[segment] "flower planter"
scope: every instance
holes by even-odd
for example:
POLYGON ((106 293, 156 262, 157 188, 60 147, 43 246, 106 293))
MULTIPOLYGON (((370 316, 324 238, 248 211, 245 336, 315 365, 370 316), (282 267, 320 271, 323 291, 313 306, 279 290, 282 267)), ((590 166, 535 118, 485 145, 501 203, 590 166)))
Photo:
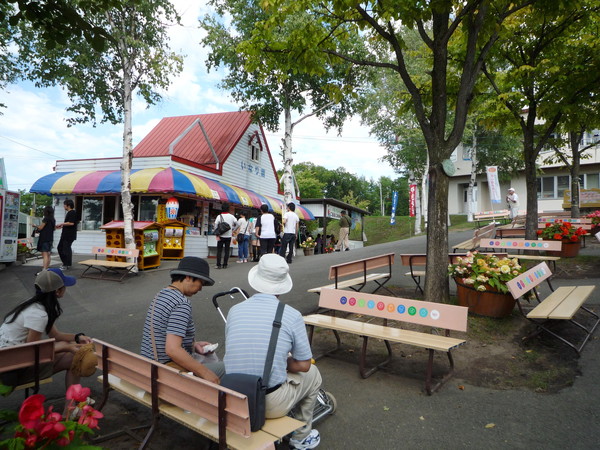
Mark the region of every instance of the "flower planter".
POLYGON ((305 256, 314 255, 314 248, 304 248, 303 251, 305 256))
POLYGON ((572 258, 578 256, 579 251, 581 246, 581 241, 574 242, 570 241, 562 241, 562 249, 559 251, 547 251, 546 253, 550 256, 555 256, 563 258, 572 258))
POLYGON ((510 293, 505 294, 495 291, 478 291, 462 283, 455 279, 457 287, 457 296, 459 305, 468 307, 470 313, 482 316, 497 318, 501 318, 509 316, 514 308, 516 301, 510 293))

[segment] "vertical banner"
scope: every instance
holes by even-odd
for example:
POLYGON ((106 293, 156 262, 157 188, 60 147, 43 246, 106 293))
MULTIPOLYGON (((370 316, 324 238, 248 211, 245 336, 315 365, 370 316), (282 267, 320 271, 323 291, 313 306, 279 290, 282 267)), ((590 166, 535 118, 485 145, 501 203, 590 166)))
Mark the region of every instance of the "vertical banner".
POLYGON ((499 182, 498 175, 498 171, 496 166, 490 166, 485 168, 486 169, 490 199, 492 204, 498 204, 502 202, 499 182))
POLYGON ((398 198, 398 191, 393 191, 392 203, 391 212, 390 225, 395 225, 396 220, 395 219, 396 210, 397 206, 398 198))
POLYGON ((413 218, 416 214, 416 193, 417 185, 415 184, 410 184, 409 189, 409 216, 413 218))

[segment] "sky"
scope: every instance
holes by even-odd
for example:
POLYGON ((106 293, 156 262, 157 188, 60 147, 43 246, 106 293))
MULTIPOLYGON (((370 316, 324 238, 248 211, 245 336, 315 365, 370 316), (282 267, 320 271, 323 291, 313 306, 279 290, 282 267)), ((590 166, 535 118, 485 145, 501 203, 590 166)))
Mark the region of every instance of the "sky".
MULTIPOLYGON (((7 107, 0 111, 0 155, 5 164, 8 188, 12 190, 28 190, 36 180, 53 172, 56 160, 121 157, 123 125, 100 124, 94 127, 88 123, 67 127, 65 110, 70 105, 66 92, 58 88, 37 88, 29 81, 8 86, 1 96, 7 107)), ((204 33, 198 26, 198 21, 208 10, 204 3, 185 0, 172 0, 182 18, 183 26, 170 28, 170 48, 184 56, 184 70, 174 77, 161 102, 148 108, 141 100, 133 101, 133 142, 134 146, 164 117, 234 111, 240 110, 228 93, 218 87, 224 71, 207 71, 205 61, 209 50, 199 45, 204 33)), ((295 127, 293 137, 294 163, 309 162, 331 169, 342 167, 355 175, 377 180, 380 176, 397 177, 390 165, 379 161, 386 152, 361 124, 358 117, 347 121, 340 137, 335 130, 327 133, 317 118, 310 117, 295 127)), ((280 154, 283 130, 276 133, 265 132, 276 169, 282 168, 283 164, 280 154)))

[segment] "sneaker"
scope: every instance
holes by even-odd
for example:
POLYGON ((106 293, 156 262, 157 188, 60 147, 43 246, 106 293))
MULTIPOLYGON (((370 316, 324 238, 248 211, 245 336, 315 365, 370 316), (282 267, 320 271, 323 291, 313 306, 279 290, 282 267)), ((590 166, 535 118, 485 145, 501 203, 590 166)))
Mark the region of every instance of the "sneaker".
POLYGON ((228 265, 224 265, 223 264, 222 269, 227 269, 228 267, 228 265))
POLYGON ((293 438, 290 439, 289 444, 290 448, 295 449, 312 449, 318 446, 320 442, 320 435, 318 431, 314 429, 312 429, 309 435, 302 440, 297 440, 293 438))
POLYGON ((239 260, 235 262, 239 264, 240 263, 244 263, 244 260, 239 260))
POLYGON ((220 265, 216 265, 215 268, 217 269, 221 269, 221 266, 220 265))
POLYGON ((64 271, 70 269, 70 266, 68 266, 62 265, 60 268, 61 271, 64 271))

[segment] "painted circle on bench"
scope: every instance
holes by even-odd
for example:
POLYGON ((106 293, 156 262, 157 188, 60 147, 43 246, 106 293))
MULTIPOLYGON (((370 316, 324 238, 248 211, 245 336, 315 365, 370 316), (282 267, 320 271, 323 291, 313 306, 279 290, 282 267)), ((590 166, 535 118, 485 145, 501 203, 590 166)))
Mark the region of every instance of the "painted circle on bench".
POLYGON ((430 315, 431 319, 436 320, 440 318, 440 313, 439 311, 434 309, 434 310, 431 311, 430 315))
POLYGON ((428 313, 428 310, 425 308, 421 308, 419 311, 419 315, 424 318, 427 317, 428 313))
POLYGON ((362 308, 363 307, 365 306, 365 300, 363 299, 359 299, 358 302, 358 306, 362 308))
POLYGON ((408 311, 409 315, 414 316, 417 312, 417 311, 416 307, 412 306, 408 308, 408 311))
POLYGON ((395 305, 393 303, 389 303, 391 304, 388 304, 388 312, 394 312, 395 308, 395 305))
POLYGON ((404 305, 400 304, 397 308, 397 312, 400 314, 404 314, 406 311, 406 307, 404 305))
POLYGON ((347 302, 347 298, 344 296, 343 295, 340 299, 340 303, 343 305, 345 305, 347 302))
POLYGON ((369 309, 373 309, 375 306, 375 302, 373 300, 369 300, 367 304, 367 305, 369 309))
POLYGON ((356 299, 352 297, 352 298, 349 299, 349 305, 351 306, 355 306, 356 304, 356 299))
POLYGON ((377 309, 381 311, 383 311, 385 309, 385 305, 383 301, 382 303, 381 301, 377 303, 377 309))

